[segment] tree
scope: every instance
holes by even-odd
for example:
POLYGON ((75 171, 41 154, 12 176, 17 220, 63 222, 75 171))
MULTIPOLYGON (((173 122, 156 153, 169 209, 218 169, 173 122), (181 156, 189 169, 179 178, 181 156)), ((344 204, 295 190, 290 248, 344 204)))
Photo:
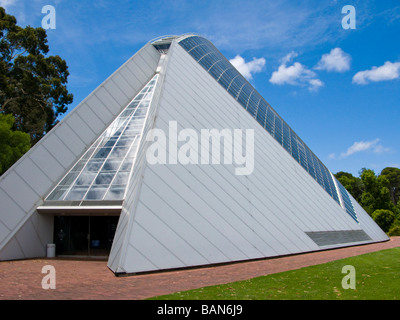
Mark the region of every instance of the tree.
POLYGON ((361 197, 361 204, 366 211, 371 215, 375 210, 382 209, 393 210, 393 205, 390 198, 390 192, 388 188, 389 184, 389 180, 384 176, 381 175, 377 177, 373 170, 367 169, 362 169, 360 177, 365 189, 361 197))
POLYGON ((8 115, 0 114, 0 175, 2 174, 10 167, 26 152, 30 149, 30 138, 29 134, 19 131, 14 131, 11 129, 14 123, 14 119, 12 115, 8 115))
POLYGON ((46 32, 43 28, 35 28, 28 26, 24 28, 17 26, 17 22, 15 17, 6 13, 4 8, 0 7, 0 113, 12 114, 15 119, 13 129, 30 133, 32 145, 36 142, 57 123, 57 117, 67 111, 66 106, 72 102, 73 97, 66 88, 67 78, 69 74, 66 62, 58 56, 46 56, 49 51, 46 32))
POLYGON ((338 180, 347 190, 355 199, 358 202, 362 201, 361 200, 362 195, 364 191, 364 187, 362 182, 360 178, 355 177, 351 174, 346 172, 341 171, 337 173, 336 172, 335 176, 338 180))
POLYGON ((389 210, 377 210, 373 212, 372 217, 373 219, 379 226, 384 232, 388 232, 392 225, 395 220, 395 216, 393 212, 389 210))
POLYGON ((389 183, 388 187, 390 192, 391 199, 395 207, 398 203, 400 196, 400 170, 399 168, 389 167, 385 167, 381 172, 381 176, 385 176, 388 179, 389 183))

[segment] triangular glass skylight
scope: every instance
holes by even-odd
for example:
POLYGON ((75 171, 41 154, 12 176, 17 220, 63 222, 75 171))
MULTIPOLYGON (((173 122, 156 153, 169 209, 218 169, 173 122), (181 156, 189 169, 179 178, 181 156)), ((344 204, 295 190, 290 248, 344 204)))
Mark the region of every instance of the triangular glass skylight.
POLYGON ((53 189, 46 199, 50 201, 122 200, 124 199, 129 178, 133 165, 150 104, 158 76, 157 73, 140 92, 117 117, 105 131, 101 135, 63 178, 59 184, 53 189))

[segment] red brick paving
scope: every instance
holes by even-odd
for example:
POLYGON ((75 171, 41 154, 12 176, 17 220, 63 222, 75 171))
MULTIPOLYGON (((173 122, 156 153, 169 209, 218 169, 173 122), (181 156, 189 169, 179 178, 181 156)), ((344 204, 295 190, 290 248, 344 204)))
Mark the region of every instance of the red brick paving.
POLYGON ((134 275, 126 277, 117 277, 108 269, 106 261, 102 261, 47 259, 36 259, 0 262, 0 300, 15 300, 19 299, 28 300, 85 300, 94 299, 99 300, 108 299, 112 300, 123 299, 140 299, 212 285, 226 283, 299 268, 323 263, 348 257, 400 246, 400 237, 392 237, 389 241, 381 243, 309 253, 278 258, 236 263, 224 265, 191 269, 134 275), (44 265, 51 265, 55 267, 56 273, 56 289, 43 290, 41 283, 44 276, 41 272, 44 265))

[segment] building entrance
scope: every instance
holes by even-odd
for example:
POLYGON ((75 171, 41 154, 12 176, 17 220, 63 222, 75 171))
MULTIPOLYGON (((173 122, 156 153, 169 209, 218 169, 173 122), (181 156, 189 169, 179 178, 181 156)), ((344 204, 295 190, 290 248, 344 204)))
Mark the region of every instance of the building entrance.
POLYGON ((98 258, 105 257, 109 255, 114 237, 119 217, 117 216, 55 216, 54 225, 54 242, 56 245, 56 256, 78 256, 98 258))

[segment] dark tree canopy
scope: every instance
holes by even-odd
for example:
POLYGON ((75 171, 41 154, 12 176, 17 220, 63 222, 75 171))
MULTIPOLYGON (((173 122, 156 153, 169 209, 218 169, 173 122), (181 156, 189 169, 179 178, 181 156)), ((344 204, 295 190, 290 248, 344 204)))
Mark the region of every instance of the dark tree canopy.
POLYGON ((381 175, 385 176, 388 179, 389 183, 388 187, 389 189, 392 202, 396 205, 398 204, 400 197, 400 170, 399 168, 391 167, 386 167, 381 171, 381 175))
POLYGON ((67 78, 69 74, 66 62, 60 56, 46 56, 49 51, 46 32, 43 28, 35 28, 28 26, 24 28, 17 26, 17 22, 15 17, 6 13, 4 8, 0 7, 0 113, 11 114, 15 117, 14 129, 29 133, 33 145, 57 123, 57 117, 67 111, 67 105, 72 102, 73 97, 66 88, 67 78))

